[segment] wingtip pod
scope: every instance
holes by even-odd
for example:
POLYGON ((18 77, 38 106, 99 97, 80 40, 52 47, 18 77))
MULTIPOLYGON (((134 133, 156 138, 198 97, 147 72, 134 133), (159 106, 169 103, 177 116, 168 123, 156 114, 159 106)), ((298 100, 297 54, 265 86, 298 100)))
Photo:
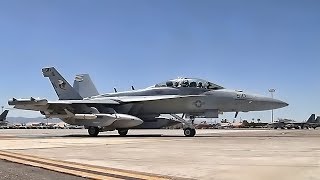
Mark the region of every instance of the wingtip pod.
POLYGON ((39 105, 45 105, 49 102, 45 99, 36 99, 32 97, 29 99, 19 99, 13 98, 9 100, 8 101, 8 105, 22 105, 26 104, 39 105))

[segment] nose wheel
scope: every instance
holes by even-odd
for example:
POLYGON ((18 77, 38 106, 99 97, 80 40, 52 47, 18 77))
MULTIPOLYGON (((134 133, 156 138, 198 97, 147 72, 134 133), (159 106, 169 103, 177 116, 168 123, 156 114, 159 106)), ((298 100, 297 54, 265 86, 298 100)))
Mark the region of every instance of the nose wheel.
POLYGON ((184 135, 187 137, 194 137, 196 133, 196 130, 191 128, 188 128, 184 129, 184 135))
POLYGON ((174 118, 182 123, 184 127, 184 135, 187 137, 191 137, 195 136, 196 132, 196 131, 193 124, 195 119, 195 117, 193 116, 191 116, 189 121, 188 121, 184 119, 183 120, 184 115, 181 117, 175 114, 171 114, 172 118, 173 116, 174 118))

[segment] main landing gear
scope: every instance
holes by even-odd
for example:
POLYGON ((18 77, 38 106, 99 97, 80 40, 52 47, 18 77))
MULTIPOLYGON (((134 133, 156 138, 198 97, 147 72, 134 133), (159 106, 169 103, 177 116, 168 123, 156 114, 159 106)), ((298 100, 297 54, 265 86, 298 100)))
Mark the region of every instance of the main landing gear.
POLYGON ((128 129, 118 129, 118 132, 120 136, 126 136, 128 132, 128 129))
POLYGON ((196 133, 196 130, 191 128, 188 128, 184 129, 184 135, 187 137, 194 137, 196 133))
POLYGON ((100 131, 101 130, 97 127, 90 126, 88 129, 88 132, 90 136, 94 137, 98 136, 98 135, 100 131))
MULTIPOLYGON (((90 136, 94 137, 98 136, 99 132, 100 132, 104 130, 98 127, 91 126, 89 127, 88 128, 88 132, 90 136)), ((120 136, 126 136, 128 132, 128 129, 118 129, 118 132, 120 136)))

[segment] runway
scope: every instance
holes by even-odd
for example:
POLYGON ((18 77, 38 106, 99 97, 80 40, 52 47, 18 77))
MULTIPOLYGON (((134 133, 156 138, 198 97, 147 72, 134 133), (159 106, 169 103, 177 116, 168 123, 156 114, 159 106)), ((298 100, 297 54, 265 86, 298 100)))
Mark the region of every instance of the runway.
POLYGON ((63 129, 29 130, 10 130, 0 130, 0 158, 14 161, 30 161, 26 163, 18 162, 24 164, 40 163, 40 166, 58 166, 54 167, 47 167, 59 172, 65 172, 61 168, 65 168, 68 174, 73 170, 77 176, 99 179, 111 178, 122 179, 227 179, 242 179, 252 180, 259 179, 286 179, 290 180, 301 179, 320 179, 320 130, 197 130, 197 137, 184 137, 182 130, 129 130, 129 137, 119 137, 116 132, 105 132, 96 137, 87 137, 87 130, 67 130, 63 129))

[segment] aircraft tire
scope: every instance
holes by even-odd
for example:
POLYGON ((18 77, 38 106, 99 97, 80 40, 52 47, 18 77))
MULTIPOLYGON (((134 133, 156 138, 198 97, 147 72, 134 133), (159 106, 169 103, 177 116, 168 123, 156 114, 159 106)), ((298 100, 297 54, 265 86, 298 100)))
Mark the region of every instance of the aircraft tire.
POLYGON ((195 136, 196 132, 196 130, 194 129, 192 129, 192 137, 195 136))
POLYGON ((187 128, 185 129, 184 130, 184 135, 187 137, 193 137, 196 133, 195 129, 187 128))
POLYGON ((118 129, 118 134, 121 136, 126 136, 128 132, 128 129, 118 129))
POLYGON ((95 127, 91 126, 88 128, 88 132, 90 136, 94 137, 98 136, 98 135, 100 131, 98 127, 95 127))

